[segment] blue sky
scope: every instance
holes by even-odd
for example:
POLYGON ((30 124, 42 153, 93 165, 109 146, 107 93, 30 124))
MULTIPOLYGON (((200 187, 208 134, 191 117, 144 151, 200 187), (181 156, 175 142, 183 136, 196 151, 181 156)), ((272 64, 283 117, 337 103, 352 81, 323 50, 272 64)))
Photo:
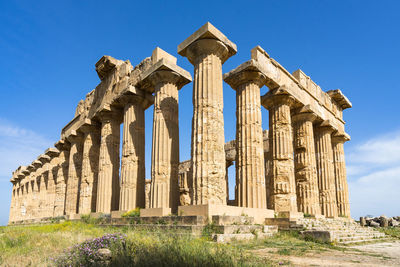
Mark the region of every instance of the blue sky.
MULTIPOLYGON (((61 128, 73 118, 76 104, 100 82, 93 66, 102 55, 110 55, 118 59, 129 60, 135 65, 148 56, 157 45, 178 58, 178 65, 193 73, 193 66, 184 58, 177 55, 177 45, 206 22, 210 21, 238 46, 238 53, 227 61, 223 67, 224 74, 250 58, 250 49, 258 44, 290 72, 300 68, 325 90, 340 88, 353 104, 353 108, 343 112, 347 131, 353 139, 345 145, 348 169, 352 214, 355 218, 365 214, 380 215, 400 215, 398 196, 400 185, 400 153, 399 90, 398 79, 400 72, 400 18, 398 14, 400 1, 289 1, 213 1, 0 1, 0 10, 0 224, 7 224, 11 189, 11 172, 19 166, 28 164, 59 139, 61 128)), ((188 84, 180 92, 180 142, 181 160, 190 159, 190 128, 192 113, 192 85, 188 84)), ((229 141, 235 137, 235 92, 224 83, 225 140, 229 141)), ((146 169, 149 179, 151 142, 152 108, 146 111, 146 169)), ((263 109, 263 128, 268 128, 268 113, 263 109)), ((230 167, 230 180, 234 180, 233 167, 230 167)), ((264 87, 262 93, 268 90, 264 87)))

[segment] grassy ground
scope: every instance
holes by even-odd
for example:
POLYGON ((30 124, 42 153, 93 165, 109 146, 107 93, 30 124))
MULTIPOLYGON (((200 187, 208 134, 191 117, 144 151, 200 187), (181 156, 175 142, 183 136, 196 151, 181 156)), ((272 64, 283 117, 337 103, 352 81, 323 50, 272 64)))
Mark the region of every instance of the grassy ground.
POLYGON ((400 227, 387 227, 385 228, 379 228, 379 230, 387 235, 397 239, 400 239, 400 227))

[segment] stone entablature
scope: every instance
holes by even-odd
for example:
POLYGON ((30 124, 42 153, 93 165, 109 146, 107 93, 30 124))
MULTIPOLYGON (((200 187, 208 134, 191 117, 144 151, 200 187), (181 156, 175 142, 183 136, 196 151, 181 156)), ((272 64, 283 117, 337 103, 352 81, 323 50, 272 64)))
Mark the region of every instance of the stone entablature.
POLYGON ((179 162, 179 90, 192 80, 190 73, 177 66, 177 58, 157 47, 151 56, 134 67, 128 62, 104 56, 94 65, 101 82, 79 102, 74 117, 61 131, 61 138, 54 147, 48 149, 28 166, 20 166, 12 175, 12 196, 10 210, 10 223, 27 222, 66 215, 73 219, 83 214, 121 212, 141 208, 141 216, 164 216, 172 213, 177 214, 210 216, 215 215, 239 215, 244 212, 255 215, 258 223, 273 216, 274 212, 287 217, 297 217, 304 213, 325 217, 350 216, 349 199, 343 145, 350 138, 345 132, 343 110, 351 107, 351 103, 339 89, 323 92, 319 86, 300 70, 290 73, 258 46, 251 50, 251 58, 228 73, 222 74, 222 64, 237 52, 236 45, 208 22, 178 46, 178 53, 194 65, 193 90, 193 111, 191 157, 189 161, 179 162), (236 91, 236 139, 225 144, 223 104, 223 80, 236 91), (151 162, 151 180, 145 180, 145 110, 154 105, 151 162), (234 164, 236 169, 235 199, 229 200, 228 168, 234 164), (269 130, 262 130, 261 108, 269 109, 269 130), (259 94, 264 84, 270 89, 263 97, 259 94))

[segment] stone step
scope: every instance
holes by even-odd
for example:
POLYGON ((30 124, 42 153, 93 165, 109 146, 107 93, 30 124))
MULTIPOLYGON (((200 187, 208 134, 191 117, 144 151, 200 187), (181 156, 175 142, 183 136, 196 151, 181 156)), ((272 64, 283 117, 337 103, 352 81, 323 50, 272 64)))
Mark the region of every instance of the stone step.
POLYGON ((368 242, 384 242, 392 239, 390 238, 384 237, 386 238, 380 238, 376 239, 374 238, 370 239, 358 240, 352 240, 348 241, 338 242, 339 244, 344 245, 354 244, 368 242))
POLYGON ((266 239, 272 237, 276 233, 271 232, 267 232, 265 233, 261 232, 256 234, 249 233, 245 233, 239 234, 241 233, 235 234, 213 234, 212 239, 218 243, 227 243, 237 241, 247 241, 257 239, 266 239))
POLYGON ((223 226, 230 225, 253 225, 254 223, 254 219, 253 217, 245 216, 235 216, 219 215, 216 215, 212 216, 212 223, 216 225, 225 225, 223 226))
POLYGON ((111 224, 161 224, 182 225, 203 225, 207 223, 207 218, 200 216, 161 216, 163 217, 157 216, 151 217, 127 217, 115 218, 111 218, 111 224))

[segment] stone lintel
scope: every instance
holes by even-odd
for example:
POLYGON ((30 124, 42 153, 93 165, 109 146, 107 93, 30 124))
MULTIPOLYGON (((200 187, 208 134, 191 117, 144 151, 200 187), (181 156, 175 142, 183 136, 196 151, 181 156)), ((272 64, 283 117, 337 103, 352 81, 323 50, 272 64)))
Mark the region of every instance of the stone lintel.
POLYGON ((198 40, 205 39, 214 39, 219 41, 223 43, 228 49, 228 58, 236 54, 237 50, 237 45, 232 42, 221 32, 216 28, 209 22, 205 24, 185 40, 180 44, 179 43, 178 48, 177 50, 179 55, 186 57, 187 49, 190 45, 198 40))
POLYGON ((223 75, 223 80, 227 83, 235 90, 242 84, 251 81, 257 83, 260 87, 264 85, 266 81, 266 77, 262 70, 261 66, 258 62, 253 59, 245 62, 238 66, 238 67, 223 75))
POLYGON ((49 156, 51 159, 59 155, 60 151, 56 148, 48 148, 45 152, 45 154, 49 156))
POLYGON ((176 84, 178 88, 178 90, 183 86, 188 83, 192 81, 192 78, 189 72, 174 64, 168 60, 164 58, 162 58, 154 64, 147 70, 142 73, 141 78, 141 88, 149 92, 154 92, 154 85, 151 80, 151 75, 158 71, 168 71, 172 72, 178 76, 178 81, 176 81, 176 84))
POLYGON ((340 105, 343 110, 352 107, 352 104, 348 99, 341 91, 340 89, 334 89, 336 90, 331 90, 327 91, 327 94, 336 102, 340 105))
POLYGON ((44 165, 44 164, 49 162, 51 160, 50 156, 49 156, 45 154, 41 154, 38 158, 39 161, 44 165))
POLYGON ((60 151, 60 152, 64 150, 69 150, 70 146, 70 144, 67 140, 63 139, 60 140, 53 145, 60 151))

